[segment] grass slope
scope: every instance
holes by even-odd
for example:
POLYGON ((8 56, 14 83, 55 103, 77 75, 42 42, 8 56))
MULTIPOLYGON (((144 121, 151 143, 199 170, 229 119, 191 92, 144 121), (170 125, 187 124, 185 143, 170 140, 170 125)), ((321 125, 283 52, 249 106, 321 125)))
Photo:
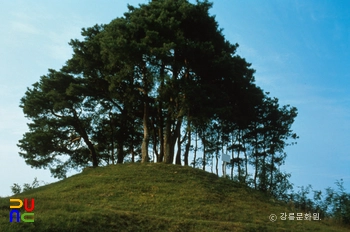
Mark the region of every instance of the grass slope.
POLYGON ((276 222, 269 222, 269 215, 273 213, 279 217, 282 212, 293 212, 286 204, 275 202, 262 194, 226 179, 220 178, 213 174, 188 167, 160 164, 123 164, 92 169, 87 169, 82 173, 52 184, 40 187, 12 197, 10 198, 35 198, 35 223, 9 223, 9 198, 0 198, 0 231, 8 232, 15 231, 101 231, 211 231, 344 231, 349 231, 325 220, 317 221, 282 221, 278 218, 276 222))

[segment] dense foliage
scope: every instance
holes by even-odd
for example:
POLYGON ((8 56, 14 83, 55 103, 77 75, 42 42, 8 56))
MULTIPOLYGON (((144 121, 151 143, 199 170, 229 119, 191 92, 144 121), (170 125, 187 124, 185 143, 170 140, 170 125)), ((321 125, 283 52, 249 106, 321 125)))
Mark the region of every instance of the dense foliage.
POLYGON ((185 0, 171 1, 155 1, 137 7, 129 6, 128 12, 106 25, 98 25, 82 30, 83 41, 71 40, 70 44, 74 51, 73 55, 60 70, 51 70, 27 91, 21 101, 23 112, 32 122, 28 124, 29 130, 19 142, 20 154, 31 167, 42 168, 49 167, 55 177, 64 178, 68 169, 136 161, 146 162, 150 161, 191 165, 204 169, 209 166, 219 176, 220 155, 229 153, 231 157, 229 164, 231 170, 230 177, 262 191, 283 199, 292 185, 287 181, 290 174, 281 172, 279 167, 284 163, 286 156, 284 148, 298 138, 291 128, 297 113, 297 109, 288 105, 280 106, 277 98, 271 97, 255 84, 254 71, 245 59, 236 54, 237 44, 232 44, 225 39, 214 17, 209 15, 210 3, 205 1, 192 4, 185 0))
POLYGON ((313 190, 311 185, 304 187, 299 187, 299 191, 291 194, 291 199, 296 208, 299 210, 306 212, 310 211, 319 213, 321 218, 331 218, 341 223, 346 225, 350 225, 350 193, 346 193, 343 184, 342 178, 340 181, 336 181, 337 190, 329 187, 323 192, 321 191, 313 190), (310 198, 310 194, 314 196, 310 198))
MULTIPOLYGON (((254 71, 245 59, 236 54, 237 45, 226 40, 214 17, 208 12, 212 4, 206 1, 191 4, 186 0, 153 1, 138 7, 128 6, 129 11, 106 25, 97 25, 82 30, 83 40, 71 40, 73 55, 59 71, 51 69, 27 90, 20 105, 26 117, 30 118, 29 130, 19 142, 20 154, 30 166, 37 168, 49 168, 55 177, 64 178, 69 169, 81 169, 89 165, 94 167, 127 162, 162 162, 195 167, 204 169, 208 168, 219 176, 219 165, 223 154, 230 155, 229 170, 227 177, 269 194, 278 199, 292 202, 298 210, 319 212, 322 217, 332 217, 350 225, 350 195, 346 193, 341 182, 337 182, 339 191, 328 188, 323 196, 321 191, 314 191, 313 201, 308 196, 312 190, 310 186, 300 188, 299 192, 291 193, 292 185, 289 181, 290 174, 280 170, 286 159, 285 147, 294 144, 298 136, 290 129, 297 115, 297 108, 288 105, 280 106, 277 98, 271 96, 255 84, 254 71)), ((11 187, 14 193, 20 193, 23 189, 17 184, 11 187)), ((38 187, 34 181, 32 185, 26 184, 23 191, 38 187)))

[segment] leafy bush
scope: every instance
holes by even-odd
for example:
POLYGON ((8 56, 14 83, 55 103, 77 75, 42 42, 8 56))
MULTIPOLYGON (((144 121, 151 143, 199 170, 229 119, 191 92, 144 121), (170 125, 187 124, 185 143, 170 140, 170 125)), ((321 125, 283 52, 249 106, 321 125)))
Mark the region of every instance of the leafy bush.
POLYGON ((335 182, 339 190, 335 190, 329 187, 325 190, 325 194, 326 195, 322 196, 322 191, 313 191, 314 195, 313 200, 308 197, 312 190, 311 184, 306 187, 298 187, 301 189, 296 193, 291 194, 292 199, 295 203, 296 208, 303 211, 311 211, 319 213, 320 217, 327 217, 335 220, 341 223, 346 225, 350 225, 350 193, 346 193, 343 184, 343 179, 335 182))
POLYGON ((11 186, 11 190, 14 195, 21 193, 21 189, 22 190, 20 186, 21 185, 19 185, 16 183, 15 182, 13 186, 11 186))
POLYGON ((19 184, 15 183, 14 183, 12 187, 11 185, 11 190, 14 195, 18 194, 22 192, 25 192, 32 189, 39 187, 39 182, 36 177, 35 177, 32 183, 33 184, 25 183, 23 186, 23 191, 19 184))

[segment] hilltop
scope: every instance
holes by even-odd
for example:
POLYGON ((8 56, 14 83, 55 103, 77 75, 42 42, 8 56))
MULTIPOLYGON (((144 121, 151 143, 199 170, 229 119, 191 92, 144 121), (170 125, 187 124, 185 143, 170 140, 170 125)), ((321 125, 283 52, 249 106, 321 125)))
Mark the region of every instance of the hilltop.
POLYGON ((35 198, 35 223, 9 223, 9 198, 0 198, 0 231, 121 231, 264 231, 348 231, 344 228, 338 227, 327 220, 313 221, 300 221, 280 220, 280 213, 296 212, 292 206, 272 199, 265 195, 242 185, 207 172, 189 167, 161 164, 136 164, 126 164, 86 169, 81 173, 52 184, 44 186, 17 195, 10 198, 35 198), (274 223, 269 220, 269 214, 275 214, 279 217, 274 223))

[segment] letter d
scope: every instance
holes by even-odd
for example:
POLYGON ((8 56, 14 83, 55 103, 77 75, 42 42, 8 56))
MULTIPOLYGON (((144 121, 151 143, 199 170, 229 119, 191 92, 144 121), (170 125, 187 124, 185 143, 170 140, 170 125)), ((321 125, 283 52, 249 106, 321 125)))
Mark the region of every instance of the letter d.
POLYGON ((17 206, 11 206, 10 204, 10 208, 20 208, 24 205, 23 204, 22 200, 18 199, 10 199, 10 203, 13 202, 17 202, 20 204, 17 206))

